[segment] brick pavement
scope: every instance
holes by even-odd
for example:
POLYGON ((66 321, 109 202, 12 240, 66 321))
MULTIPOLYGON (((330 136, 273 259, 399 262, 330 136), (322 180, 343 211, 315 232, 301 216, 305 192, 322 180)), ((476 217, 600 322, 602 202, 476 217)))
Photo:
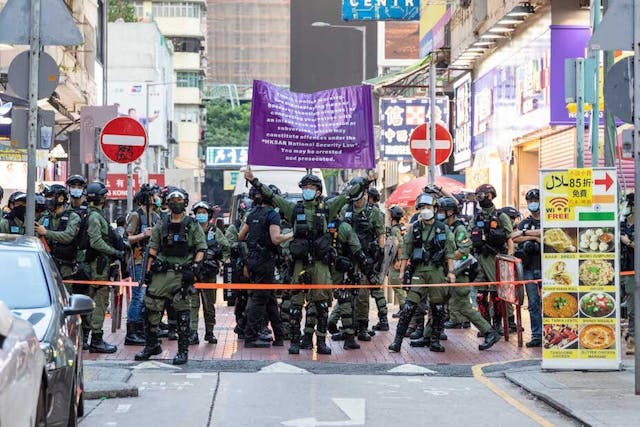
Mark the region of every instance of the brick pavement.
MULTIPOLYGON (((228 307, 224 304, 217 304, 217 323, 214 332, 219 341, 216 345, 202 342, 197 346, 190 346, 189 358, 193 360, 254 360, 303 361, 316 360, 330 362, 355 363, 470 364, 490 363, 526 359, 541 359, 541 350, 517 347, 517 337, 512 334, 508 343, 502 340, 489 350, 482 352, 478 351, 478 345, 482 340, 476 337, 477 331, 473 326, 469 329, 447 330, 449 340, 442 342, 446 349, 444 353, 431 352, 428 348, 414 348, 410 347, 408 338, 404 340, 401 353, 390 353, 387 348, 394 336, 396 320, 390 318, 391 330, 387 332, 378 332, 371 342, 360 342, 362 349, 343 351, 342 342, 327 341, 332 349, 332 355, 319 355, 314 351, 302 349, 300 355, 288 355, 288 341, 284 347, 273 347, 269 349, 246 349, 233 332, 235 321, 232 307, 228 307)), ((118 346, 118 351, 113 354, 98 354, 84 353, 85 360, 99 360, 132 361, 135 353, 142 348, 138 346, 124 346, 124 319, 122 323, 123 329, 111 333, 111 319, 105 319, 105 340, 118 346)), ((170 359, 175 355, 177 348, 177 341, 162 340, 163 354, 152 359, 170 359)), ((527 310, 523 307, 524 342, 529 340, 529 323, 527 310)), ((204 334, 204 327, 201 318, 199 331, 201 341, 204 334)), ((397 312, 397 306, 389 305, 389 313, 397 312)), ((377 319, 376 313, 371 312, 370 319, 377 319)))

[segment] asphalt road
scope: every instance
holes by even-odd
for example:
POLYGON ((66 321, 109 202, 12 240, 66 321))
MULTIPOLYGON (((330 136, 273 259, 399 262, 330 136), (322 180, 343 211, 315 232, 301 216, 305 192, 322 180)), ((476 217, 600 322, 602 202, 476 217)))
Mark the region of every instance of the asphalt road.
POLYGON ((392 426, 397 423, 406 426, 448 425, 501 426, 528 426, 543 425, 572 426, 577 424, 507 381, 497 372, 501 367, 487 368, 484 374, 477 368, 451 366, 414 369, 410 366, 400 366, 400 372, 387 372, 372 366, 372 374, 363 369, 350 373, 342 369, 312 369, 280 363, 259 366, 248 371, 240 369, 174 369, 168 365, 157 365, 135 369, 129 382, 139 386, 139 397, 91 401, 87 401, 87 414, 81 422, 81 426, 241 426, 392 426))

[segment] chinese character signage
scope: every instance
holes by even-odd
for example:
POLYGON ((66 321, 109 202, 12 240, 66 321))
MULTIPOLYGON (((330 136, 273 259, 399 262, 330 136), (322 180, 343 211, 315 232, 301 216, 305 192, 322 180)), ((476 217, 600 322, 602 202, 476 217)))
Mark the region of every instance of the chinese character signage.
POLYGON ((248 163, 248 147, 207 147, 206 152, 206 167, 215 168, 246 166, 248 163))
MULTIPOLYGON (((423 98, 380 98, 381 155, 384 160, 412 161, 409 143, 411 132, 419 125, 430 122, 431 113, 430 108, 430 100, 423 98)), ((449 98, 444 97, 436 99, 436 123, 449 129, 449 98)))
POLYGON ((540 175, 542 247, 543 369, 619 369, 621 362, 619 273, 619 235, 616 169, 612 168, 576 169, 542 171, 540 175))
POLYGON ((418 20, 420 16, 420 0, 342 0, 342 19, 346 21, 359 20, 418 20))
POLYGON ((471 138, 472 134, 471 123, 471 75, 468 74, 454 84, 455 113, 454 146, 454 170, 459 171, 471 166, 471 138))
MULTIPOLYGON (((108 190, 107 198, 112 199, 127 199, 128 192, 127 191, 127 174, 108 173, 105 185, 108 190)), ((160 187, 165 186, 164 174, 148 174, 148 184, 152 185, 156 184, 160 187)), ((133 174, 133 193, 137 192, 140 188, 139 178, 137 174, 133 174)))

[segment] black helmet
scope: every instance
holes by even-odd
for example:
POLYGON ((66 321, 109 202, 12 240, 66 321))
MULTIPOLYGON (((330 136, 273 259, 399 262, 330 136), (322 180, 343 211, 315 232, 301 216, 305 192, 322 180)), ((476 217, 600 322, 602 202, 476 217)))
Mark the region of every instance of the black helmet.
POLYGON ((44 195, 40 194, 36 194, 35 197, 35 211, 38 213, 47 210, 47 201, 44 195))
POLYGON ((355 201, 360 200, 368 190, 367 186, 369 182, 362 177, 356 176, 349 181, 347 188, 348 190, 354 187, 360 187, 361 191, 354 195, 349 194, 349 201, 355 201))
POLYGON ((198 209, 204 209, 207 211, 209 218, 211 218, 213 214, 213 210, 209 204, 205 201, 199 201, 192 206, 192 212, 195 214, 198 209))
POLYGON ((184 199, 185 207, 189 205, 189 194, 183 189, 178 187, 168 186, 166 189, 166 194, 163 188, 163 201, 166 202, 173 197, 181 197, 184 199), (180 193, 179 195, 176 193, 180 193))
POLYGON ((528 201, 536 200, 539 201, 540 199, 540 194, 539 189, 535 188, 528 191, 527 192, 525 196, 525 200, 528 201))
POLYGON ((368 190, 368 196, 372 198, 374 203, 376 203, 380 201, 381 197, 380 193, 376 188, 372 187, 371 186, 368 190))
POLYGON ((437 188, 435 184, 427 184, 423 189, 423 193, 431 194, 435 194, 437 196, 435 197, 440 197, 443 195, 441 189, 437 188))
POLYGON ((251 209, 252 205, 252 200, 247 197, 244 197, 243 199, 239 201, 237 206, 238 210, 238 218, 242 218, 249 209, 251 209))
POLYGON ((8 202, 11 204, 17 201, 24 201, 26 204, 27 194, 21 191, 17 191, 11 194, 8 202))
POLYGON ((405 213, 401 206, 394 205, 389 209, 390 213, 392 219, 400 219, 405 216, 404 215, 405 213))
POLYGON ((322 180, 317 176, 312 174, 308 174, 304 176, 303 176, 298 185, 301 188, 308 185, 315 185, 318 191, 322 191, 323 189, 322 180))
POLYGON ((456 211, 458 207, 458 205, 453 197, 442 197, 438 199, 438 207, 445 210, 445 211, 449 210, 453 210, 456 211))
POLYGON ((420 209, 425 206, 433 206, 437 204, 437 200, 433 193, 420 193, 416 199, 415 206, 416 209, 420 209))
POLYGON ((513 207, 508 206, 499 210, 499 212, 507 214, 511 219, 515 220, 515 219, 520 217, 521 215, 519 211, 513 207))
POLYGON ((42 195, 47 198, 54 198, 57 204, 57 199, 61 194, 64 198, 63 203, 67 203, 69 199, 69 192, 65 186, 58 184, 54 184, 48 187, 48 193, 42 195))
POLYGON ((625 199, 627 203, 628 206, 634 206, 635 201, 634 203, 635 197, 633 191, 632 193, 628 193, 625 197, 625 199))
POLYGON ((274 195, 280 195, 282 194, 280 189, 276 186, 272 184, 267 185, 274 195))
POLYGON ((66 180, 66 184, 67 186, 76 185, 81 185, 84 187, 88 186, 87 185, 87 181, 83 176, 79 175, 76 174, 71 176, 66 180))
POLYGON ((495 187, 490 184, 483 184, 479 186, 478 186, 475 191, 476 196, 478 196, 481 194, 492 194, 493 198, 497 198, 497 192, 495 188, 495 187))
POLYGON ((262 195, 260 191, 256 188, 255 187, 251 187, 249 191, 249 197, 251 200, 255 200, 256 196, 260 195, 261 197, 258 198, 262 198, 262 195))
POLYGON ((87 201, 92 202, 100 201, 105 198, 108 192, 107 188, 102 182, 94 181, 88 185, 86 189, 87 193, 87 201))

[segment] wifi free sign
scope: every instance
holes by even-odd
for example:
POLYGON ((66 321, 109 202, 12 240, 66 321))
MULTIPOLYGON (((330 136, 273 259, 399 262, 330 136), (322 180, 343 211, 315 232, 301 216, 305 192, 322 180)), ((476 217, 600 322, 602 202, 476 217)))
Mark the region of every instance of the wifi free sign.
POLYGON ((574 221, 574 209, 569 206, 567 197, 559 196, 546 196, 544 202, 544 216, 546 221, 574 221))

